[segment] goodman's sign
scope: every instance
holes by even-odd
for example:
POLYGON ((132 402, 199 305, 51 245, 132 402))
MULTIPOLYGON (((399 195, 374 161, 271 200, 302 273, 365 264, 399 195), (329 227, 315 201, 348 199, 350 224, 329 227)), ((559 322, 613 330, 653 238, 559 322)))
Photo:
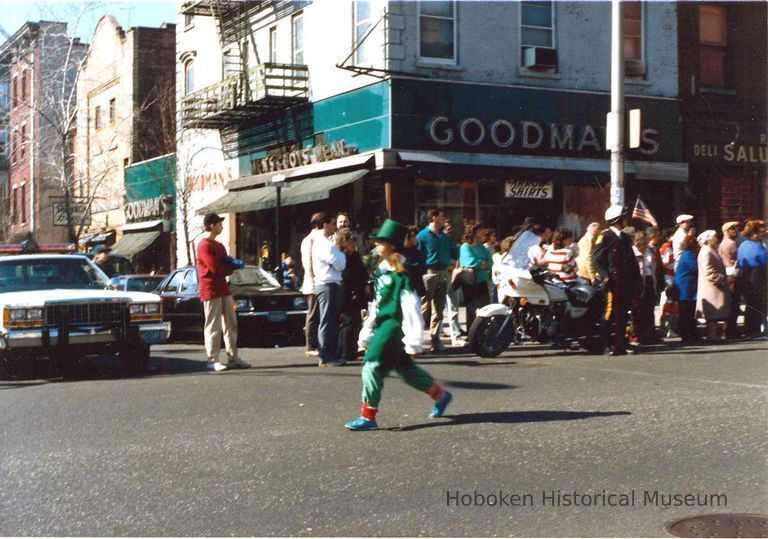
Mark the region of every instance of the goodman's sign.
MULTIPOLYGON (((563 90, 406 79, 393 79, 392 84, 392 98, 391 147, 396 149, 450 152, 507 154, 605 159, 607 155, 605 144, 606 113, 610 110, 610 95, 606 92, 563 90)), ((641 148, 628 151, 628 159, 673 162, 682 162, 682 131, 679 102, 674 98, 628 96, 625 101, 626 110, 637 108, 642 111, 641 148)))
MULTIPOLYGON (((546 123, 530 120, 526 120, 514 123, 501 118, 486 122, 473 117, 452 121, 443 115, 429 119, 426 128, 427 133, 434 143, 445 146, 457 141, 467 147, 477 147, 488 139, 498 149, 515 148, 527 150, 547 149, 582 153, 586 150, 603 151, 605 144, 604 128, 590 125, 578 126, 571 124, 546 123)), ((645 155, 654 155, 659 152, 658 130, 647 128, 642 130, 640 151, 645 155)))

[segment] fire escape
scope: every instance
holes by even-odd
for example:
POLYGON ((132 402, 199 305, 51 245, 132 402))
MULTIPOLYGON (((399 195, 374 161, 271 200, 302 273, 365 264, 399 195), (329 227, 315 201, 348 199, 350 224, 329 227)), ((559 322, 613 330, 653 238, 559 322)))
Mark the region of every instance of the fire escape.
POLYGON ((309 75, 307 66, 270 62, 260 63, 251 25, 253 20, 272 13, 278 17, 295 9, 297 2, 285 0, 246 1, 242 0, 209 0, 184 3, 182 11, 186 15, 209 16, 215 19, 223 56, 226 49, 237 51, 237 55, 227 55, 224 77, 222 81, 184 96, 181 101, 182 123, 184 128, 223 129, 237 126, 249 120, 307 102, 309 98, 309 75), (249 60, 249 50, 254 51, 256 58, 253 66, 249 60))

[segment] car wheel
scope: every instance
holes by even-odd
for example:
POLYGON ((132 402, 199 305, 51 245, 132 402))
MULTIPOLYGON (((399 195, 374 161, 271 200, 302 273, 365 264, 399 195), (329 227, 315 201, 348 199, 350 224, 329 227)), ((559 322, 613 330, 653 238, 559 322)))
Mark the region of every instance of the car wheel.
POLYGON ((150 355, 150 345, 139 343, 130 343, 124 345, 119 354, 121 366, 127 373, 134 375, 141 375, 145 374, 148 368, 150 355))

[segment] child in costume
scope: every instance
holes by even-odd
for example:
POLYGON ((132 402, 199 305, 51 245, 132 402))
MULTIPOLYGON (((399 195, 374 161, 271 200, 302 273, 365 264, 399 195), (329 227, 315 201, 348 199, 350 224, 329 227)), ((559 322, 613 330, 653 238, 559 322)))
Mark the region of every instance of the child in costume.
POLYGON ((452 394, 436 383, 430 374, 414 362, 409 354, 418 354, 422 351, 423 323, 419 298, 411 288, 408 275, 403 265, 402 256, 398 251, 402 250, 408 230, 405 226, 392 220, 386 220, 376 235, 370 238, 376 240, 376 251, 382 257, 374 277, 375 299, 358 340, 359 346, 366 349, 362 371, 363 388, 361 416, 345 425, 348 430, 371 430, 377 428, 376 417, 383 387, 384 378, 393 370, 408 384, 430 396, 435 402, 429 417, 437 418, 442 416, 452 399, 452 394))

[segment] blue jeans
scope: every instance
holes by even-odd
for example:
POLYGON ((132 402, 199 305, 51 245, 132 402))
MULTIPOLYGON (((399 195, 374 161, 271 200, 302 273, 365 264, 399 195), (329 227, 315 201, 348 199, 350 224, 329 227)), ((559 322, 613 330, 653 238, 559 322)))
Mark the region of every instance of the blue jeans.
POLYGON ((315 289, 319 310, 319 325, 318 330, 319 352, 320 361, 325 362, 332 362, 338 360, 337 354, 339 321, 339 315, 341 299, 341 286, 336 283, 328 283, 330 284, 317 285, 315 289))

